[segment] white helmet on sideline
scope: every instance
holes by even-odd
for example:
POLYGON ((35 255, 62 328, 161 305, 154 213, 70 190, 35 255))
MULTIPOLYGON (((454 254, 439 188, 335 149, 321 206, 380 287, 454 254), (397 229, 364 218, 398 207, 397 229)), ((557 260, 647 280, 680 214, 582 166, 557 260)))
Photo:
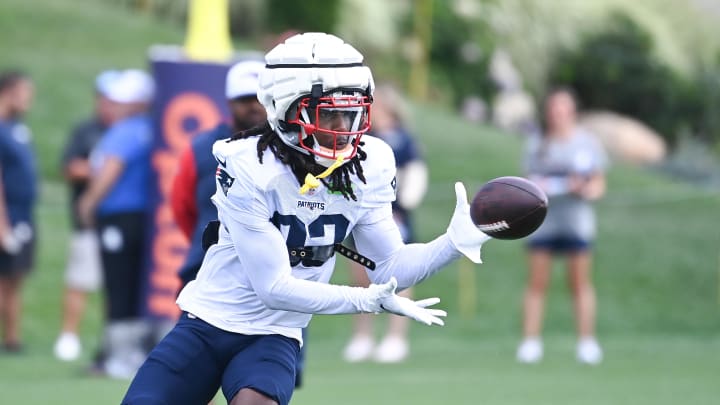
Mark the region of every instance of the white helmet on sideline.
POLYGON ((267 53, 265 70, 260 74, 259 102, 266 108, 268 123, 286 145, 306 154, 313 154, 320 165, 329 166, 341 157, 345 163, 355 155, 361 136, 370 129, 370 107, 374 85, 371 70, 362 64, 363 56, 356 49, 335 36, 322 33, 306 33, 293 36, 267 53), (315 136, 332 137, 322 145, 315 136), (327 124, 334 119, 340 124, 327 124))

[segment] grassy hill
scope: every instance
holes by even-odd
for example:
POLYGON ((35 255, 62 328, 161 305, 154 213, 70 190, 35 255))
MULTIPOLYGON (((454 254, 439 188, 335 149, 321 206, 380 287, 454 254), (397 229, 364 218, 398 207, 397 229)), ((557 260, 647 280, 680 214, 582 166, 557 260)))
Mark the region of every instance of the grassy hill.
POLYGON ((59 150, 64 143, 71 125, 90 114, 94 78, 102 69, 115 68, 147 68, 147 51, 150 45, 161 43, 181 44, 185 36, 181 30, 167 24, 160 24, 143 15, 131 14, 123 9, 110 7, 104 2, 88 0, 62 0, 45 2, 40 0, 4 0, 0 5, 0 25, 4 30, 0 43, 3 56, 0 60, 0 68, 15 67, 26 71, 35 79, 37 90, 35 107, 28 118, 34 134, 42 172, 49 179, 58 180, 59 150))
MULTIPOLYGON (((598 204, 600 224, 595 277, 599 301, 598 334, 606 350, 606 362, 598 368, 582 368, 573 361, 573 317, 561 267, 554 273, 546 317, 546 362, 530 368, 514 364, 513 355, 519 338, 520 298, 526 274, 522 242, 489 241, 483 249, 484 265, 475 267, 467 262, 452 266, 417 288, 417 296, 440 296, 449 315, 445 328, 412 327, 412 358, 403 365, 345 364, 339 359, 342 347, 350 333, 351 317, 315 317, 310 332, 307 386, 298 392, 292 404, 491 403, 515 404, 532 403, 638 404, 711 403, 717 400, 718 352, 720 348, 720 231, 720 192, 678 183, 641 168, 614 166, 610 172, 609 195, 598 204), (459 289, 460 283, 475 288, 475 303, 459 289)), ((118 403, 128 383, 84 376, 83 369, 89 358, 73 364, 60 363, 52 357, 51 348, 60 324, 60 301, 68 228, 65 190, 56 173, 58 155, 69 125, 89 111, 92 77, 105 67, 144 66, 147 47, 154 43, 181 43, 183 34, 174 27, 90 1, 3 0, 0 5, 2 64, 26 68, 36 80, 39 92, 36 108, 30 117, 46 180, 38 215, 40 238, 37 269, 26 285, 24 333, 28 351, 19 357, 0 353, 0 403, 68 403, 83 404, 118 403)), ((416 214, 421 240, 427 240, 445 231, 454 204, 453 181, 463 180, 471 193, 492 177, 518 174, 521 138, 463 122, 453 114, 438 107, 421 105, 415 107, 415 128, 424 145, 431 170, 431 184, 427 198, 416 214)), ((99 337, 101 299, 95 296, 81 336, 91 349, 99 337)), ((347 268, 341 264, 333 281, 347 280, 347 268)))

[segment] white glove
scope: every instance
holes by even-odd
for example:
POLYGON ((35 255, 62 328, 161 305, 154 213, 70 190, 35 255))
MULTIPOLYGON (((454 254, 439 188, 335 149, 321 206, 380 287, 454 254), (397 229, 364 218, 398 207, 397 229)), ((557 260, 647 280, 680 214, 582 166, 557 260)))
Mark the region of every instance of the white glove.
POLYGON ((440 298, 432 298, 416 301, 396 295, 397 281, 393 276, 387 283, 381 284, 372 284, 368 287, 373 308, 375 313, 386 312, 408 317, 425 324, 429 326, 435 324, 442 326, 445 323, 438 317, 444 317, 448 314, 443 310, 426 308, 440 302, 440 298))
POLYGON ((466 190, 462 182, 455 183, 456 203, 456 207, 447 230, 447 234, 456 249, 475 263, 482 263, 481 256, 481 247, 483 243, 492 238, 479 230, 470 217, 470 207, 467 198, 466 190))
POLYGON ((18 238, 13 234, 12 229, 4 234, 0 241, 3 250, 7 253, 11 255, 15 255, 21 251, 22 245, 18 238))

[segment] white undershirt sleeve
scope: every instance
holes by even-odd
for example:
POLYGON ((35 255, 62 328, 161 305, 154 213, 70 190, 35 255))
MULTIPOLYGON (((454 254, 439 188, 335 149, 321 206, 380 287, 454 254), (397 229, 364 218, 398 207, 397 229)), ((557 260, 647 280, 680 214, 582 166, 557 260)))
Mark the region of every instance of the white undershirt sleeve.
POLYGON ((387 282, 391 276, 395 276, 398 282, 398 291, 419 283, 437 272, 461 255, 453 245, 448 236, 444 234, 427 243, 404 244, 397 226, 392 218, 391 209, 386 209, 386 214, 374 222, 356 225, 352 232, 358 252, 375 261, 376 267, 374 271, 367 270, 370 281, 377 284, 387 282))

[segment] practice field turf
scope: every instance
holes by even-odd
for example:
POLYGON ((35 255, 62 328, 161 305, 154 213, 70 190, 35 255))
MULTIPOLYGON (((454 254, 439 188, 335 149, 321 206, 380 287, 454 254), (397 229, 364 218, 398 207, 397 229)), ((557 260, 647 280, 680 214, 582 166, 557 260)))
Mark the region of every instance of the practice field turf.
MULTIPOLYGON (((514 362, 514 351, 519 340, 520 298, 526 276, 522 242, 489 241, 483 248, 483 266, 459 262, 416 288, 416 297, 439 296, 449 315, 445 327, 411 326, 412 356, 403 365, 347 364, 340 359, 343 345, 350 334, 350 316, 317 316, 311 325, 305 385, 294 397, 295 405, 364 404, 718 404, 720 396, 720 192, 673 181, 650 170, 615 164, 610 172, 608 196, 598 205, 600 231, 597 247, 595 279, 599 302, 598 334, 607 358, 599 367, 582 367, 574 361, 573 319, 562 266, 553 274, 545 325, 546 360, 538 365, 522 366, 514 362)), ((3 0, 0 4, 0 23, 4 30, 2 45, 5 60, 29 70, 36 79, 39 93, 37 107, 28 119, 34 131, 45 179, 38 214, 39 243, 37 268, 25 287, 24 354, 12 356, 0 352, 0 404, 118 404, 129 382, 86 376, 90 353, 72 365, 59 362, 52 355, 52 345, 60 326, 62 277, 69 234, 66 193, 56 170, 60 147, 70 124, 90 111, 90 81, 99 68, 142 66, 147 45, 158 42, 178 43, 183 39, 178 29, 145 17, 132 16, 102 3, 86 1, 3 0)), ((454 205, 453 181, 463 180, 471 194, 489 178, 518 174, 522 140, 516 136, 461 122, 453 113, 429 106, 416 106, 413 126, 424 145, 431 172, 431 189, 416 215, 420 240, 427 240, 445 231, 454 205)), ((81 334, 89 353, 98 343, 101 298, 94 295, 81 334)), ((342 263, 333 281, 347 281, 347 269, 342 263)))
MULTIPOLYGON (((645 335, 610 337, 603 340, 607 354, 606 362, 597 368, 579 366, 572 358, 573 340, 567 336, 547 336, 547 361, 535 366, 522 366, 513 361, 515 338, 475 335, 459 336, 455 334, 463 320, 451 315, 446 329, 427 331, 413 330, 413 356, 403 365, 346 364, 339 359, 345 332, 332 336, 320 336, 327 322, 348 324, 346 319, 323 320, 314 324, 309 349, 309 363, 305 387, 296 392, 292 404, 320 405, 325 404, 428 404, 715 404, 720 393, 717 382, 720 340, 685 336, 669 336, 645 335)), ((87 405, 119 403, 127 383, 83 376, 79 365, 66 365, 51 359, 48 347, 31 346, 31 353, 24 356, 0 358, 0 388, 2 404, 67 404, 87 405)))
MULTIPOLYGON (((520 297, 525 275, 522 242, 489 241, 483 248, 484 265, 478 266, 462 261, 415 288, 417 297, 439 296, 450 314, 445 327, 412 326, 412 356, 405 365, 347 364, 339 360, 342 347, 350 333, 351 319, 347 316, 317 316, 311 325, 306 386, 297 393, 293 404, 329 404, 546 403, 633 404, 716 403, 720 390, 716 381, 720 371, 720 304, 718 300, 718 224, 720 220, 720 197, 718 193, 668 181, 644 170, 616 166, 611 173, 610 194, 599 206, 600 227, 595 278, 600 304, 598 318, 599 337, 606 351, 606 361, 597 368, 579 366, 574 360, 573 321, 562 268, 554 272, 547 311, 546 361, 536 366, 522 366, 513 362, 520 321, 520 297), (473 289, 459 288, 462 268, 462 281, 473 289)), ((52 357, 51 348, 59 326, 61 281, 68 233, 64 188, 58 183, 45 183, 39 214, 40 233, 39 266, 26 285, 25 354, 18 356, 0 355, 0 403, 44 404, 49 403, 99 404, 119 402, 128 382, 85 376, 88 358, 73 364, 60 363, 52 357)), ((518 140, 511 136, 455 123, 451 115, 420 106, 420 133, 427 146, 433 180, 427 199, 417 214, 421 240, 443 232, 453 207, 451 178, 464 179, 472 191, 485 179, 501 174, 515 174, 518 140), (434 136, 442 127, 451 127, 458 135, 457 142, 434 136), (462 137, 470 147, 455 145, 462 137), (488 158, 472 160, 472 153, 488 158)), ((89 316, 83 327, 83 338, 90 349, 95 346, 100 323, 99 298, 94 296, 89 316)), ((347 281, 347 269, 343 263, 336 273, 335 282, 347 281)))

